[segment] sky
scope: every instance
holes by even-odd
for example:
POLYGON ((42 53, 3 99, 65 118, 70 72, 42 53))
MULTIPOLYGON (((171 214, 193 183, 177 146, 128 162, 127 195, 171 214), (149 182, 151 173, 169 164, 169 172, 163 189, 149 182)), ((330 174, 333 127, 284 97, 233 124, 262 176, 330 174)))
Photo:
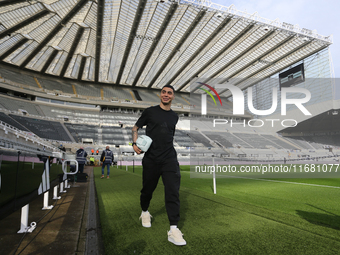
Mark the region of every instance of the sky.
MULTIPOLYGON (((272 20, 278 19, 282 22, 290 23, 294 25, 298 24, 300 28, 304 28, 312 30, 316 29, 318 34, 325 36, 333 35, 333 43, 330 47, 331 54, 334 70, 334 74, 335 78, 340 78, 340 0, 325 0, 321 1, 311 0, 240 0, 236 1, 224 0, 212 0, 211 2, 225 6, 230 6, 232 3, 237 10, 244 11, 251 14, 257 12, 260 17, 272 20)), ((336 94, 340 95, 340 87, 336 94)))

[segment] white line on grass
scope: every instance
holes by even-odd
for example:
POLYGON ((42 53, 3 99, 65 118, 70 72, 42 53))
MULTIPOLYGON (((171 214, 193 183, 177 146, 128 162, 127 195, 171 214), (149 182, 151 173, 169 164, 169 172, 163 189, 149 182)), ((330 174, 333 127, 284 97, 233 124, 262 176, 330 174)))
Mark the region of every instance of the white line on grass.
MULTIPOLYGON (((251 178, 245 177, 232 176, 228 176, 229 179, 229 177, 234 178, 236 178, 249 179, 262 181, 277 182, 292 184, 304 185, 313 186, 324 187, 329 188, 333 188, 340 189, 340 187, 334 186, 322 185, 306 183, 291 182, 285 181, 274 180, 264 179, 251 178)), ((215 175, 218 177, 224 177, 226 176, 220 175, 215 175)))

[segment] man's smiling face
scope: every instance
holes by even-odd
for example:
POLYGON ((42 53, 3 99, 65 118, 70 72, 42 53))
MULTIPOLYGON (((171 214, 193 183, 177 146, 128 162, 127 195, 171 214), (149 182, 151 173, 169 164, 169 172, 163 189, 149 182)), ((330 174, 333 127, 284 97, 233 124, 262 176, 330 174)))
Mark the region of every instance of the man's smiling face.
POLYGON ((170 105, 172 101, 174 98, 174 92, 171 88, 167 87, 164 87, 161 92, 161 103, 164 105, 170 105))

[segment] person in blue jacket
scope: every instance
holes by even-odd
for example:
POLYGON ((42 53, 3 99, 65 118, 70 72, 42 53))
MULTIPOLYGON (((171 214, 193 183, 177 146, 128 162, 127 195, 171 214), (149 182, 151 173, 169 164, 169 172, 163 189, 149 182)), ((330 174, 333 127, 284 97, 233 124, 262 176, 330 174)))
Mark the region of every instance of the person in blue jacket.
POLYGON ((79 173, 83 173, 84 169, 84 165, 85 165, 87 160, 86 159, 87 155, 88 155, 86 151, 85 151, 83 147, 79 147, 81 148, 76 151, 76 159, 78 163, 78 171, 79 173))
POLYGON ((109 146, 106 146, 106 149, 102 152, 101 156, 100 161, 103 162, 102 167, 102 174, 101 178, 104 178, 104 171, 106 165, 107 167, 107 179, 109 179, 110 170, 110 166, 112 163, 114 158, 113 153, 110 149, 109 146))

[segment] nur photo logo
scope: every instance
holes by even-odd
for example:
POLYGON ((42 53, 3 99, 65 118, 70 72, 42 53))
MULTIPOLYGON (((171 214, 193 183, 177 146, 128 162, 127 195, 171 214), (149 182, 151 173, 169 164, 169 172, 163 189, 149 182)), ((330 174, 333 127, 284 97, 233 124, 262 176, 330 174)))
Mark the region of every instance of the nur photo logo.
MULTIPOLYGON (((311 115, 311 113, 307 110, 303 104, 307 103, 311 98, 311 94, 309 90, 299 87, 282 87, 280 100, 278 97, 278 89, 275 87, 272 88, 272 104, 269 109, 263 110, 255 109, 253 102, 253 96, 252 87, 248 87, 247 92, 247 98, 245 98, 242 90, 237 86, 229 84, 219 84, 215 85, 215 88, 205 83, 197 82, 203 86, 198 88, 206 92, 201 95, 201 115, 207 115, 207 94, 211 97, 217 107, 216 101, 211 91, 216 95, 222 107, 222 102, 220 96, 215 89, 223 89, 223 91, 229 90, 233 99, 232 103, 233 105, 233 116, 241 116, 245 114, 245 103, 247 103, 248 111, 252 114, 262 116, 267 116, 273 114, 277 109, 279 101, 281 102, 281 116, 287 116, 287 105, 294 105, 305 115, 311 115), (304 98, 290 98, 288 94, 303 94, 304 98)), ((262 127, 265 122, 270 122, 273 128, 274 122, 279 121, 279 119, 252 119, 248 121, 248 126, 253 127, 262 127), (258 125, 253 125, 254 121, 258 123, 258 125)), ((294 119, 288 119, 280 121, 283 127, 292 127, 296 126, 298 122, 294 119), (287 126, 284 122, 292 122, 293 124, 287 126)), ((214 119, 213 126, 230 123, 232 125, 232 119, 229 121, 225 119, 214 119)), ((244 127, 246 124, 246 120, 243 121, 244 127)), ((233 123, 237 125, 241 123, 233 123)))
MULTIPOLYGON (((286 115, 286 108, 288 104, 292 104, 296 106, 304 115, 311 115, 311 113, 302 105, 308 102, 311 98, 311 94, 308 90, 304 88, 293 87, 281 88, 281 115, 286 115), (287 98, 289 93, 301 93, 306 96, 303 98, 287 98)), ((218 88, 229 89, 232 95, 233 99, 233 115, 245 115, 245 107, 244 103, 245 103, 244 95, 241 89, 234 85, 218 84, 214 87, 218 88)), ((249 110, 252 114, 259 115, 269 115, 275 112, 278 104, 277 88, 273 87, 272 90, 273 99, 273 103, 270 109, 264 110, 258 110, 253 106, 252 87, 247 88, 248 99, 247 101, 249 110)), ((207 101, 206 99, 208 94, 211 96, 216 106, 217 105, 215 100, 212 94, 207 90, 202 88, 198 88, 208 93, 206 94, 202 94, 201 101, 201 114, 206 116, 207 101)), ((197 82, 205 86, 215 93, 219 100, 222 107, 222 102, 219 95, 213 87, 205 83, 197 82)))
MULTIPOLYGON (((206 115, 207 111, 207 94, 212 98, 215 104, 216 107, 217 105, 216 101, 215 99, 211 92, 201 87, 198 89, 200 89, 207 93, 206 94, 202 94, 201 97, 201 115, 206 115)), ((211 86, 207 84, 199 82, 198 83, 206 87, 212 91, 217 97, 222 107, 222 102, 220 97, 216 90, 211 86)))

